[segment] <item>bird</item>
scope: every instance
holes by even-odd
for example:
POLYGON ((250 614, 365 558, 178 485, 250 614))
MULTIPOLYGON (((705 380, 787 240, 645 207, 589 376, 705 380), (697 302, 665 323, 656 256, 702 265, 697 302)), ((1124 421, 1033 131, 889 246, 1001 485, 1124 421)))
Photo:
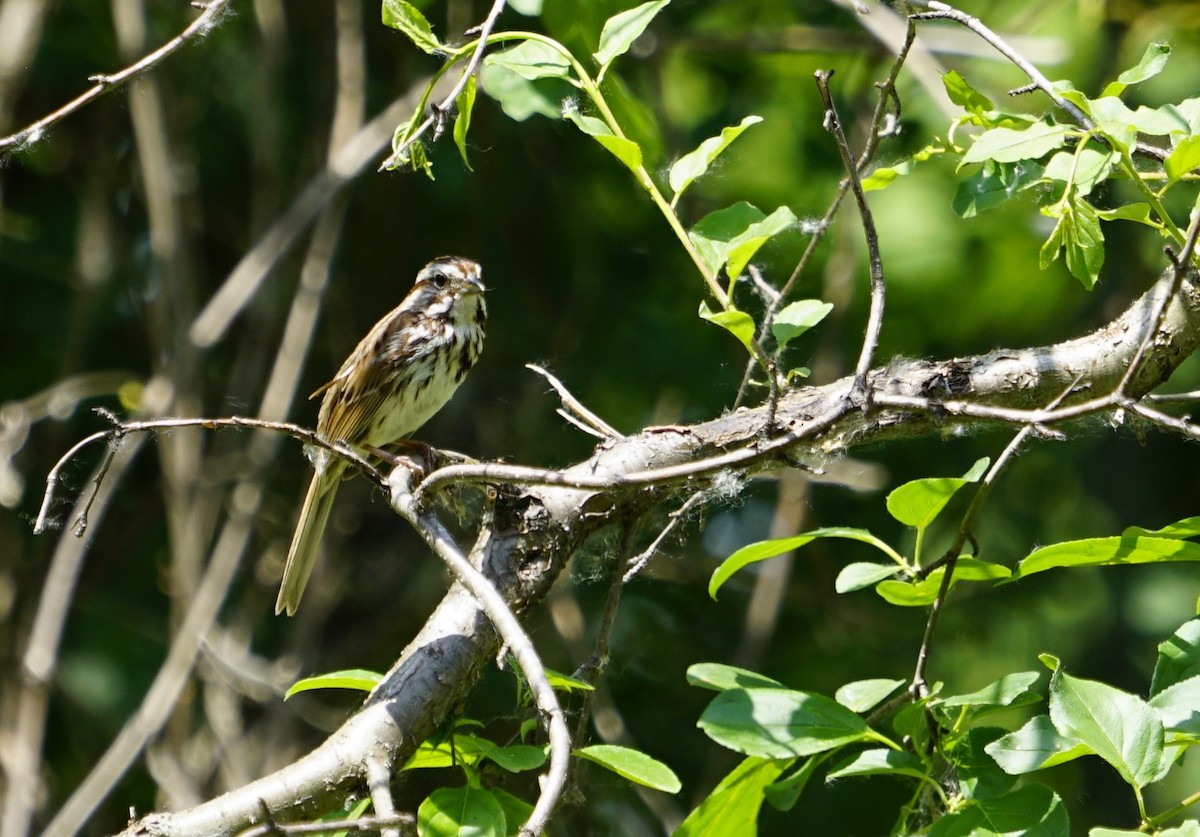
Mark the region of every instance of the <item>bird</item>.
MULTIPOLYGON (((475 261, 458 256, 440 256, 420 269, 412 288, 397 307, 381 318, 352 351, 333 378, 309 397, 322 396, 316 433, 329 444, 344 443, 366 454, 408 438, 449 401, 481 353, 487 321, 481 266, 475 261)), ((320 539, 327 522, 336 492, 347 466, 346 460, 323 448, 314 454, 314 474, 304 499, 286 561, 275 613, 295 614, 314 564, 320 539)))

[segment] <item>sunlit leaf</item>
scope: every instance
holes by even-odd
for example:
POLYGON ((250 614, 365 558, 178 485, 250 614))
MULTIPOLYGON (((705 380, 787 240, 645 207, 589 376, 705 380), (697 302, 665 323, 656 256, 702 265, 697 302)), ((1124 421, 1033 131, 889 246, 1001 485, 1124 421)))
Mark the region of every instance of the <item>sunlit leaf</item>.
POLYGON ((1049 701, 1050 715, 1056 729, 1065 737, 1077 739, 1116 769, 1123 779, 1134 787, 1141 788, 1161 777, 1169 762, 1164 753, 1164 730, 1162 722, 1148 704, 1140 698, 1104 683, 1072 677, 1060 668, 1051 677, 1049 701))
POLYGON ((855 713, 864 713, 869 711, 906 683, 901 680, 877 678, 857 681, 845 684, 839 688, 835 694, 835 700, 840 704, 855 713))
POLYGON ((903 566, 905 560, 889 546, 866 530, 848 527, 825 527, 796 536, 753 543, 739 549, 722 562, 714 572, 709 583, 709 594, 714 598, 722 585, 739 570, 753 563, 771 558, 799 548, 817 539, 826 538, 848 539, 872 545, 887 555, 899 566, 903 566))
POLYGON ((769 688, 765 689, 731 689, 719 693, 701 715, 698 725, 710 737, 727 748, 749 755, 777 759, 809 755, 838 747, 851 742, 873 739, 875 735, 860 717, 831 699, 817 694, 769 688))
POLYGON ((414 6, 405 0, 383 0, 381 10, 382 23, 405 34, 417 47, 429 54, 434 54, 444 48, 433 33, 431 26, 423 14, 414 6))
POLYGON ((668 176, 668 181, 674 193, 672 205, 692 183, 706 173, 711 165, 724 151, 733 142, 749 127, 762 121, 762 117, 751 115, 746 117, 737 125, 723 128, 719 135, 706 139, 695 149, 682 157, 671 166, 668 176))
POLYGON ((302 679, 293 684, 286 692, 284 696, 285 700, 298 693, 311 690, 336 688, 341 689, 351 689, 369 692, 382 680, 383 675, 373 671, 355 669, 357 670, 343 670, 302 679))
POLYGON ((603 70, 616 58, 625 53, 643 32, 653 19, 667 4, 670 0, 653 0, 615 15, 606 22, 601 33, 599 45, 594 57, 603 70))
MULTIPOLYGON (((936 600, 946 569, 940 567, 921 580, 908 582, 896 580, 884 580, 875 587, 877 593, 889 603, 899 606, 926 606, 936 600)), ((1011 572, 1006 566, 963 556, 956 561, 952 586, 967 581, 996 581, 1008 578, 1011 572)))
POLYGON ((672 837, 706 837, 744 833, 748 823, 755 823, 764 799, 764 792, 787 768, 789 762, 785 760, 768 760, 750 757, 745 759, 719 782, 717 787, 693 810, 679 827, 672 833, 672 837))
POLYGON ((1200 674, 1200 619, 1192 619, 1185 623, 1169 638, 1158 645, 1158 653, 1150 690, 1152 696, 1176 684, 1200 674))
POLYGON ((1181 140, 1170 153, 1164 162, 1164 167, 1168 177, 1168 184, 1173 183, 1200 167, 1200 135, 1192 135, 1181 140))
POLYGON ((798 224, 798 220, 788 207, 779 207, 768 216, 747 202, 739 202, 731 206, 708 214, 688 232, 706 266, 715 274, 728 263, 727 274, 731 279, 736 278, 758 249, 773 236, 798 224))
POLYGON ((686 673, 688 684, 717 691, 722 691, 732 688, 784 688, 783 684, 752 671, 728 665, 715 663, 699 663, 689 666, 686 673))
POLYGON ((780 347, 785 346, 789 341, 805 332, 821 322, 833 308, 833 304, 814 299, 806 299, 792 302, 779 311, 771 325, 772 334, 780 347))
POLYGON ((980 458, 962 478, 922 478, 905 483, 892 491, 886 499, 887 510, 897 521, 922 530, 933 521, 951 499, 964 485, 978 481, 986 471, 991 459, 980 458))
POLYGON ((477 77, 473 75, 468 80, 463 90, 456 99, 456 107, 457 113, 454 125, 453 134, 454 140, 463 161, 468 170, 472 170, 468 157, 467 146, 467 138, 470 126, 473 109, 476 97, 477 83, 477 77))
POLYGON ((1048 180, 1054 180, 1073 185, 1080 197, 1086 196, 1101 182, 1107 178, 1119 156, 1113 151, 1106 149, 1102 151, 1092 148, 1084 148, 1077 151, 1063 151, 1052 156, 1044 169, 1043 177, 1048 180))
POLYGON ((1037 122, 1026 128, 1016 130, 1002 127, 989 130, 980 135, 963 157, 963 164, 983 162, 989 160, 1000 162, 1015 162, 1021 160, 1040 158, 1065 144, 1070 130, 1065 126, 1037 122))
POLYGON ((424 837, 463 837, 468 834, 472 837, 506 837, 507 823, 503 808, 490 791, 469 786, 454 788, 443 787, 433 791, 419 806, 417 812, 418 831, 424 837))
POLYGON ((541 41, 525 40, 513 48, 487 54, 484 64, 507 69, 528 80, 547 78, 569 79, 571 71, 570 62, 562 52, 541 41))
POLYGON ((1013 581, 1039 572, 1062 567, 1095 566, 1108 566, 1179 561, 1200 561, 1200 545, 1186 540, 1158 537, 1121 537, 1096 538, 1062 542, 1037 549, 1019 563, 1012 577, 1013 581))
POLYGON ((1115 82, 1109 84, 1103 91, 1103 96, 1118 96, 1129 86, 1143 82, 1159 74, 1165 66, 1170 56, 1171 49, 1168 44, 1161 42, 1152 42, 1147 47, 1142 57, 1137 65, 1121 73, 1115 82))
POLYGON ((897 564, 881 564, 866 562, 854 562, 843 567, 835 580, 835 591, 844 594, 869 587, 902 571, 903 567, 897 564))
POLYGON ((861 751, 833 768, 826 774, 826 780, 830 781, 845 778, 887 774, 908 776, 918 778, 925 778, 927 773, 920 759, 912 753, 885 748, 875 748, 861 751))
POLYGON ((700 305, 698 313, 700 317, 721 327, 733 334, 751 353, 756 333, 756 325, 750 315, 742 311, 734 309, 713 312, 703 300, 700 305))
POLYGON ((573 751, 573 755, 594 762, 635 783, 668 793, 678 793, 682 786, 678 778, 671 769, 664 764, 637 750, 619 746, 602 744, 584 747, 573 751))
POLYGON ((952 70, 942 75, 943 84, 947 94, 952 102, 969 112, 977 114, 992 110, 994 106, 991 100, 971 87, 957 71, 952 70))
POLYGON ((1040 715, 1033 718, 1017 731, 1003 736, 985 748, 1004 771, 1012 775, 1020 775, 1063 763, 1092 753, 1091 748, 1074 738, 1062 735, 1055 727, 1049 716, 1040 715))

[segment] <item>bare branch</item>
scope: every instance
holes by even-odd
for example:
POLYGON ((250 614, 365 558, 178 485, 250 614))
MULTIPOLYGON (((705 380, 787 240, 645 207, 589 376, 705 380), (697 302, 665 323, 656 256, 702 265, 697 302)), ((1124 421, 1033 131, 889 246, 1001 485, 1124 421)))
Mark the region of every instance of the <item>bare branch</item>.
POLYGON ((47 128, 60 121, 102 95, 117 89, 126 82, 151 68, 177 50, 194 37, 205 34, 218 23, 218 18, 232 0, 213 0, 204 7, 202 14, 179 34, 158 48, 127 67, 113 74, 97 74, 89 78, 95 85, 56 110, 13 134, 0 139, 0 152, 40 139, 47 128))
MULTIPOLYGON (((583 424, 581 428, 601 438, 614 439, 625 438, 622 434, 585 406, 579 400, 574 397, 559 379, 543 367, 537 364, 525 364, 527 368, 544 377, 557 392, 566 410, 582 420, 583 424)), ((569 416, 563 415, 569 420, 569 416)))

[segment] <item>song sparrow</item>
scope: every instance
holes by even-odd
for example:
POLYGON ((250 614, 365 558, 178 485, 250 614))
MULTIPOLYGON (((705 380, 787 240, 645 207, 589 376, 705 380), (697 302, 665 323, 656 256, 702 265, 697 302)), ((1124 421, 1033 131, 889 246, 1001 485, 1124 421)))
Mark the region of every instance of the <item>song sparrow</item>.
MULTIPOLYGON (((481 353, 487 315, 480 266, 470 259, 450 256, 433 260, 418 273, 414 286, 398 307, 379 320, 349 356, 333 379, 310 396, 323 395, 316 432, 330 442, 342 441, 361 449, 384 447, 410 436, 449 400, 481 353)), ((314 456, 315 473, 302 506, 284 572, 275 612, 295 613, 313 566, 317 548, 347 462, 323 449, 314 456)))

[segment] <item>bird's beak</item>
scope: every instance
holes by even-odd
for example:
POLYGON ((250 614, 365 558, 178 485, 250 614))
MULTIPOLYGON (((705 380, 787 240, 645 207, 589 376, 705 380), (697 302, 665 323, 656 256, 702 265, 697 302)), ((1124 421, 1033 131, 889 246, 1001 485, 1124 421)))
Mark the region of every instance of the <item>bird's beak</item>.
POLYGON ((481 295, 485 293, 487 289, 483 283, 480 274, 475 274, 468 279, 464 292, 469 295, 481 295))

